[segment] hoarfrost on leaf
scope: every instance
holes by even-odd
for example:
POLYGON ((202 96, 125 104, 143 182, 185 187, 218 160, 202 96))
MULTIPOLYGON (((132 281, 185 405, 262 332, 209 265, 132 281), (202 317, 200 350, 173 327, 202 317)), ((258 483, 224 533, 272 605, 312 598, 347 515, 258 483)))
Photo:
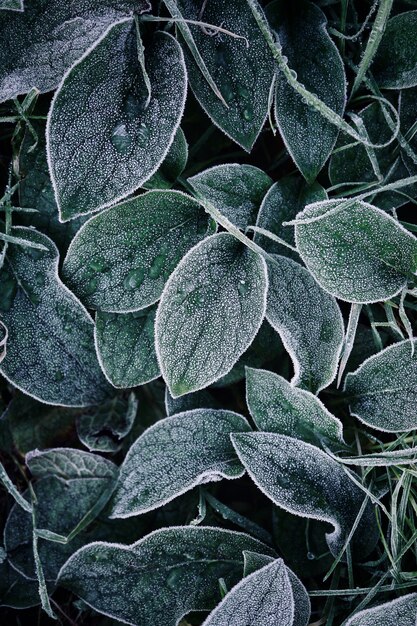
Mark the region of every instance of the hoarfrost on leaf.
POLYGON ((412 593, 376 606, 372 608, 363 610, 358 612, 345 622, 345 626, 416 626, 417 618, 417 593, 412 593))

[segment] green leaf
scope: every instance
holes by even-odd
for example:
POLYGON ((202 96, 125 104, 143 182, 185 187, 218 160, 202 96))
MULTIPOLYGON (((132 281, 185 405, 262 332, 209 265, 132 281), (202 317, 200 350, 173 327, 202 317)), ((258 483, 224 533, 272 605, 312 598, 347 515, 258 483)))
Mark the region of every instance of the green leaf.
MULTIPOLYGON (((300 211, 304 209, 305 205, 316 201, 328 199, 324 189, 316 182, 310 186, 299 176, 287 176, 282 178, 271 187, 262 201, 256 223, 257 227, 267 230, 285 241, 290 245, 295 246, 294 233, 293 229, 283 225, 284 222, 293 220, 300 211)), ((269 253, 274 253, 289 257, 299 261, 297 253, 255 231, 254 241, 269 253)))
POLYGON ((228 136, 246 150, 250 151, 260 132, 267 116, 269 95, 274 72, 272 56, 245 0, 237 0, 226 4, 220 0, 211 0, 204 5, 204 12, 200 0, 178 0, 177 5, 185 19, 202 20, 206 23, 226 29, 244 38, 236 39, 229 35, 190 25, 192 36, 211 76, 218 87, 225 102, 226 106, 213 91, 195 61, 190 51, 183 45, 191 89, 202 107, 214 123, 228 136))
MULTIPOLYGON (((320 9, 313 4, 304 0, 289 3, 285 0, 276 0, 267 6, 267 15, 272 28, 277 35, 284 55, 288 58, 288 65, 306 89, 314 93, 328 106, 339 115, 343 115, 346 99, 346 80, 342 60, 336 47, 326 31, 326 18, 320 9)), ((275 88, 275 118, 286 147, 301 172, 308 182, 313 182, 329 156, 337 139, 338 129, 315 110, 308 106, 288 82, 282 72, 277 73, 275 88)))
POLYGON ((9 561, 5 560, 0 565, 0 607, 4 606, 19 609, 23 609, 36 606, 40 603, 37 581, 30 581, 12 567, 9 561))
POLYGON ((121 467, 119 480, 114 494, 111 518, 124 518, 144 513, 163 505, 199 484, 220 480, 224 478, 240 478, 244 472, 230 441, 230 433, 250 430, 249 424, 242 416, 229 411, 209 409, 196 409, 174 415, 156 423, 148 429, 131 447, 121 467))
POLYGON ((272 184, 271 178, 261 170, 250 165, 232 164, 225 164, 210 168, 188 179, 188 183, 193 187, 199 196, 210 202, 228 219, 236 226, 243 229, 254 223, 263 198, 272 184))
POLYGON ((207 386, 228 372, 251 343, 260 327, 265 313, 267 285, 266 265, 261 257, 244 246, 228 233, 221 233, 208 238, 193 248, 182 260, 166 284, 157 313, 155 329, 157 354, 162 374, 171 394, 174 398, 207 386))
POLYGON ((388 299, 399 293, 405 286, 417 268, 417 239, 394 219, 379 209, 367 203, 356 200, 331 200, 310 205, 298 215, 295 224, 295 237, 299 253, 311 273, 319 284, 327 291, 343 301, 359 303, 370 303, 388 299))
MULTIPOLYGON (((270 433, 246 433, 230 435, 238 455, 255 484, 277 505, 293 514, 327 522, 334 526, 334 531, 325 535, 332 555, 336 556, 343 547, 353 527, 365 497, 364 493, 352 480, 345 469, 328 455, 315 446, 287 436, 270 433)), ((355 554, 362 558, 371 552, 376 543, 378 534, 372 506, 368 503, 352 539, 351 546, 355 554)))
POLYGON ((110 389, 99 367, 94 349, 92 320, 82 305, 58 278, 58 252, 53 242, 44 235, 27 228, 19 227, 12 229, 13 233, 46 247, 47 251, 24 249, 18 246, 9 246, 6 262, 0 273, 0 314, 9 331, 7 354, 0 366, 0 373, 25 393, 45 403, 66 406, 85 406, 98 403, 109 395, 110 389))
POLYGON ((401 89, 417 86, 417 53, 415 45, 417 34, 417 11, 408 11, 394 16, 388 21, 386 29, 379 46, 372 67, 372 72, 380 87, 388 89, 401 89))
POLYGON ((112 23, 129 15, 136 9, 139 13, 149 10, 149 3, 145 0, 102 0, 98 3, 94 0, 75 0, 71 2, 63 2, 59 0, 26 0, 23 13, 0 12, 0 30, 2 34, 2 45, 0 51, 0 102, 28 92, 34 87, 43 92, 51 91, 55 88, 66 71, 106 30, 112 23))
POLYGON ((157 530, 131 546, 98 542, 82 548, 70 558, 60 571, 59 583, 73 592, 96 610, 116 619, 135 624, 157 624, 161 626, 176 626, 183 616, 192 610, 210 610, 221 600, 218 579, 223 577, 228 588, 237 583, 243 572, 243 549, 271 554, 271 550, 258 541, 244 534, 215 528, 187 526, 157 530))
POLYGON ((67 448, 58 448, 45 451, 36 450, 29 452, 26 456, 26 463, 32 475, 39 479, 54 476, 59 477, 65 480, 73 480, 85 478, 91 478, 102 479, 111 483, 114 482, 117 476, 117 468, 113 463, 102 457, 84 451, 67 448))
POLYGON ((345 622, 345 626, 415 626, 417 615, 417 593, 412 593, 405 596, 397 598, 391 601, 376 606, 370 609, 361 610, 355 614, 345 622))
POLYGON ((165 158, 159 168, 152 177, 143 184, 143 188, 150 190, 153 189, 168 189, 172 187, 185 168, 188 160, 188 145, 184 134, 181 128, 178 128, 168 152, 165 158))
POLYGON ((23 5, 24 0, 0 0, 0 10, 7 10, 18 11, 20 12, 24 10, 24 3, 23 5))
POLYGON ((334 380, 344 337, 344 327, 340 310, 334 298, 320 288, 306 269, 294 261, 281 256, 273 255, 273 261, 268 261, 269 286, 266 316, 268 321, 280 335, 281 339, 293 362, 294 372, 292 383, 316 393, 327 386, 334 380))
POLYGON ((246 396, 248 407, 258 429, 262 431, 287 435, 317 445, 326 444, 340 447, 344 445, 342 423, 328 411, 318 398, 311 393, 295 387, 277 374, 263 370, 247 368, 246 373, 246 396))
POLYGON ((158 377, 160 373, 154 346, 154 324, 156 312, 156 305, 133 313, 119 314, 98 311, 96 317, 95 337, 97 352, 100 364, 106 377, 112 385, 118 388, 129 388, 144 384, 158 377))
POLYGON ((294 599, 288 573, 282 559, 278 559, 246 577, 235 586, 230 591, 204 622, 202 626, 243 626, 257 626, 261 624, 265 626, 294 626, 294 599))
POLYGON ((170 147, 182 117, 186 94, 186 72, 181 48, 173 37, 166 33, 157 32, 146 52, 147 66, 152 88, 151 100, 146 107, 147 91, 137 54, 136 31, 132 20, 125 20, 112 26, 87 55, 74 65, 64 79, 55 95, 48 118, 47 137, 49 167, 62 222, 101 209, 122 199, 143 185, 161 165, 170 147))
MULTIPOLYGON (((344 390, 348 397, 350 410, 353 415, 369 426, 385 432, 395 432, 408 431, 417 427, 416 403, 417 397, 417 353, 412 348, 412 343, 408 339, 392 345, 365 360, 356 371, 347 375, 344 390)), ((417 340, 412 342, 416 346, 417 340)))
POLYGON ((127 436, 132 428, 137 413, 138 403, 136 395, 132 392, 127 396, 117 396, 97 407, 93 407, 90 411, 79 416, 76 421, 77 433, 80 440, 90 451, 113 452, 118 451, 122 444, 122 439, 127 436))
POLYGON ((212 223, 197 201, 179 191, 151 191, 109 209, 90 219, 73 239, 63 266, 63 275, 67 284, 83 301, 88 307, 102 311, 126 313, 142 309, 158 301, 168 277, 186 252, 213 230, 212 223))

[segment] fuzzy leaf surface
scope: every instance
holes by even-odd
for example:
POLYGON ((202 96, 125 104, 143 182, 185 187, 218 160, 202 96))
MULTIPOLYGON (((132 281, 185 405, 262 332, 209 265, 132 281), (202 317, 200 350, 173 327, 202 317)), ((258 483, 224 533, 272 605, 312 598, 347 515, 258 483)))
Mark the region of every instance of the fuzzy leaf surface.
MULTIPOLYGON (((315 446, 287 436, 270 433, 246 433, 231 435, 238 455, 255 484, 278 506, 296 515, 328 522, 333 525, 335 531, 325 534, 331 553, 336 556, 343 546, 355 522, 365 496, 362 490, 354 484, 342 467, 328 455, 315 446)), ((353 536, 351 546, 354 553, 363 557, 371 552, 377 540, 378 533, 372 508, 369 502, 353 536)))
POLYGON ((245 534, 215 528, 187 526, 157 530, 131 546, 99 542, 91 544, 81 549, 70 558, 60 571, 59 583, 74 592, 96 610, 107 615, 133 625, 154 624, 161 626, 176 626, 184 615, 193 610, 211 610, 220 600, 218 579, 223 577, 228 588, 237 583, 243 575, 243 550, 250 550, 268 554, 273 554, 265 545, 245 534))
POLYGON ((344 335, 343 321, 340 310, 334 298, 321 288, 306 269, 291 259, 273 254, 273 261, 268 261, 269 286, 266 316, 268 321, 280 335, 281 339, 293 362, 294 372, 292 383, 315 393, 329 385, 335 377, 344 335))
POLYGON ((366 609, 357 613, 346 622, 344 626, 415 626, 417 619, 417 594, 413 593, 382 604, 381 604, 370 609, 366 609))
POLYGON ((112 517, 128 517, 140 514, 161 506, 199 484, 220 480, 224 478, 237 478, 243 475, 244 471, 231 443, 229 434, 233 432, 242 432, 250 430, 249 424, 243 417, 230 411, 207 409, 196 409, 174 415, 158 422, 149 428, 131 447, 120 470, 120 476, 113 498, 112 517))
POLYGON ((372 67, 372 72, 381 88, 392 89, 400 89, 413 87, 417 85, 417 53, 415 45, 417 34, 417 10, 397 14, 389 20, 375 57, 372 67))
POLYGON ((417 340, 414 340, 414 354, 412 354, 411 342, 407 340, 393 344, 367 359, 356 371, 347 375, 344 390, 348 397, 350 410, 352 414, 367 425, 382 431, 391 432, 407 431, 417 427, 416 403, 417 399, 417 340))
POLYGON ((211 236, 193 248, 182 260, 166 284, 157 313, 155 331, 157 352, 162 374, 174 398, 207 386, 228 372, 252 342, 261 325, 265 312, 267 286, 268 282, 265 262, 260 256, 249 250, 227 232, 211 236))
POLYGON ((357 303, 370 303, 388 299, 399 293, 405 286, 409 277, 417 271, 417 239, 394 219, 379 209, 365 202, 350 200, 348 205, 344 206, 345 200, 330 200, 309 205, 296 219, 301 221, 295 225, 295 237, 298 251, 308 269, 320 285, 327 291, 342 300, 357 303))
POLYGON ((6 263, 0 273, 0 314, 9 331, 6 357, 1 363, 0 372, 17 387, 27 394, 46 403, 67 406, 84 406, 98 403, 107 397, 111 389, 101 372, 94 349, 93 336, 93 322, 85 309, 70 291, 63 285, 58 276, 58 250, 48 237, 28 228, 18 227, 12 231, 15 235, 46 247, 46 251, 16 246, 9 247, 6 263))
POLYGON ((88 307, 102 311, 124 313, 137 311, 155 303, 160 298, 165 282, 185 253, 212 231, 211 222, 196 200, 178 191, 151 191, 106 210, 88 221, 73 240, 63 265, 63 275, 66 282, 88 307), (112 243, 109 247, 109 237, 112 243))
POLYGON ((145 183, 162 163, 173 140, 182 117, 186 94, 186 71, 180 46, 172 36, 158 31, 147 49, 146 63, 152 89, 150 103, 146 102, 148 93, 138 59, 134 20, 126 20, 112 26, 101 40, 68 73, 55 95, 48 119, 47 134, 48 157, 51 176, 62 221, 106 207, 124 198, 145 183))

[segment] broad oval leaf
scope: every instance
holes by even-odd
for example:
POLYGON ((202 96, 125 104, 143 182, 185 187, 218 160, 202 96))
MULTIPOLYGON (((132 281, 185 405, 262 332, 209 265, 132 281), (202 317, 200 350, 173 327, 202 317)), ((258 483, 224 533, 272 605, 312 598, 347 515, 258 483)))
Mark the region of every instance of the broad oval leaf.
POLYGON ((345 622, 345 626, 415 626, 417 621, 417 593, 412 593, 393 600, 376 606, 372 608, 359 611, 345 622))
POLYGON ((348 397, 350 410, 353 415, 369 426, 385 432, 398 432, 407 431, 417 428, 416 402, 417 398, 417 340, 413 340, 414 350, 409 339, 392 345, 365 360, 356 371, 347 375, 344 390, 348 397))
MULTIPOLYGON (((255 484, 277 505, 293 514, 327 522, 334 526, 334 531, 325 535, 332 555, 337 556, 344 545, 354 525, 366 495, 349 477, 346 470, 328 455, 315 446, 287 436, 270 433, 244 433, 230 435, 238 455, 255 484)), ((375 546, 378 536, 378 531, 372 507, 368 502, 352 538, 351 547, 354 554, 361 558, 370 553, 375 546)))
POLYGON ((67 284, 83 301, 88 307, 102 311, 125 313, 137 311, 155 303, 160 298, 165 282, 185 253, 212 231, 211 221, 196 200, 178 191, 151 191, 106 210, 88 221, 73 240, 63 265, 63 275, 67 284))
POLYGON ((327 291, 343 301, 358 303, 370 303, 388 299, 399 293, 417 269, 417 239, 394 219, 381 210, 365 202, 354 200, 331 200, 310 205, 298 215, 295 224, 295 236, 298 252, 317 282, 327 291))
POLYGON ((67 74, 55 95, 48 118, 47 133, 48 158, 51 176, 62 221, 106 207, 124 198, 139 187, 154 174, 169 150, 182 116, 186 97, 186 71, 180 46, 170 34, 157 32, 145 55, 147 70, 151 85, 151 99, 147 102, 148 92, 138 58, 135 26, 133 20, 126 20, 112 26, 105 35, 67 74))
POLYGON ((243 550, 250 550, 272 555, 271 549, 245 534, 215 528, 187 526, 157 530, 131 546, 95 542, 77 551, 65 564, 59 573, 59 583, 76 594, 97 611, 130 624, 157 624, 161 626, 176 626, 184 615, 193 610, 211 610, 220 601, 219 578, 223 578, 228 588, 237 583, 243 575, 243 550))
POLYGON ((145 384, 158 377, 160 373, 154 346, 154 324, 157 307, 153 306, 133 313, 120 314, 98 311, 96 316, 95 337, 97 354, 101 366, 106 377, 113 386, 119 388, 129 388, 145 384))
POLYGON ((294 626, 294 599, 292 589, 286 567, 281 559, 278 559, 246 577, 230 590, 221 602, 204 622, 203 626, 245 626, 289 626, 294 626))
POLYGON ((234 164, 226 164, 213 167, 187 179, 199 196, 210 202, 230 221, 238 227, 243 229, 250 225, 255 223, 259 208, 265 195, 272 184, 272 180, 268 175, 258 168, 250 165, 234 164))
POLYGON ((155 329, 156 347, 161 371, 171 394, 174 398, 207 386, 226 374, 250 345, 261 325, 265 312, 268 281, 265 261, 257 254, 249 250, 228 233, 220 233, 206 239, 195 247, 183 258, 166 284, 157 313, 155 329))
POLYGON ((111 518, 128 517, 144 513, 163 505, 199 484, 220 480, 224 478, 238 478, 245 472, 237 457, 230 439, 230 433, 250 430, 249 424, 243 417, 230 411, 209 409, 196 409, 174 415, 158 422, 145 431, 131 447, 121 467, 119 480, 114 494, 111 518))
POLYGON ((279 375, 265 370, 246 368, 246 398, 250 413, 260 431, 277 433, 290 436, 317 445, 326 444, 340 447, 344 445, 342 423, 328 411, 318 398, 308 391, 296 388, 279 375))
MULTIPOLYGON (((302 0, 289 3, 285 0, 276 0, 267 6, 267 15, 272 28, 277 35, 284 55, 288 58, 289 67, 296 73, 298 79, 307 89, 315 94, 329 107, 339 115, 343 115, 346 99, 346 81, 342 59, 335 45, 328 35, 326 28, 326 18, 320 9, 312 3, 302 0)), ((276 78, 275 93, 275 118, 283 139, 290 154, 301 172, 308 182, 313 182, 329 156, 336 141, 338 133, 338 128, 325 119, 319 112, 308 106, 288 82, 283 74, 278 71, 276 78)))
POLYGON ((372 67, 372 72, 380 88, 393 89, 400 89, 413 87, 417 85, 417 54, 415 43, 417 36, 417 10, 397 14, 388 21, 385 31, 378 48, 372 67))
POLYGON ((25 393, 45 403, 66 406, 84 406, 98 403, 108 397, 111 390, 100 369, 94 349, 92 320, 82 305, 58 278, 58 250, 49 238, 29 228, 17 227, 12 230, 14 235, 33 243, 44 246, 45 250, 26 248, 15 245, 9 247, 5 265, 0 271, 0 315, 8 330, 7 354, 0 366, 0 373, 25 393))
POLYGON ((212 90, 187 47, 183 44, 190 84, 194 94, 202 107, 214 123, 227 135, 246 150, 250 151, 261 130, 267 116, 269 95, 274 73, 272 56, 249 7, 245 0, 236 0, 226 3, 219 0, 212 0, 204 4, 204 11, 199 0, 176 0, 184 19, 202 20, 206 23, 226 29, 240 36, 240 40, 222 32, 215 32, 191 25, 190 30, 208 71, 220 91, 223 101, 212 90))
POLYGON ((344 337, 343 319, 339 308, 334 298, 323 290, 304 267, 292 260, 278 255, 272 255, 272 260, 268 261, 269 286, 266 315, 267 320, 280 335, 281 339, 293 362, 294 372, 292 383, 316 393, 327 386, 334 380, 344 337))
POLYGON ((2 45, 0 49, 0 102, 28 92, 34 87, 45 93, 55 88, 68 68, 101 36, 112 23, 131 14, 135 9, 140 13, 149 10, 150 6, 147 0, 77 0, 69 2, 58 0, 29 0, 24 3, 24 11, 20 14, 5 12, 0 12, 0 31, 2 35, 2 45))
MULTIPOLYGON (((257 219, 256 226, 269 232, 295 247, 294 230, 287 226, 283 226, 283 222, 290 221, 308 204, 313 202, 327 199, 327 194, 323 187, 316 182, 309 186, 302 177, 298 176, 287 176, 274 183, 262 200, 257 219)), ((298 254, 279 243, 255 231, 254 241, 269 253, 274 253, 289 257, 299 261, 298 254)))

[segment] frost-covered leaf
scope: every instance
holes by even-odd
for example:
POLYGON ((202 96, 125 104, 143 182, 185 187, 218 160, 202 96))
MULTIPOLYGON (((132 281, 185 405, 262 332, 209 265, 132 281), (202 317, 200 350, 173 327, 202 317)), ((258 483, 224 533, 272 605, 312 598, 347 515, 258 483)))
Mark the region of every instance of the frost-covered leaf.
POLYGON ((129 388, 144 384, 158 377, 160 373, 154 346, 154 324, 156 312, 156 305, 133 313, 119 314, 98 311, 96 317, 95 335, 98 358, 104 373, 113 386, 120 388, 129 388))
POLYGON ((193 248, 182 260, 166 284, 157 313, 155 331, 157 352, 162 374, 174 398, 205 387, 227 373, 252 342, 262 322, 265 312, 267 285, 266 265, 261 257, 244 246, 228 233, 221 233, 208 238, 193 248))
POLYGON ((183 44, 191 88, 200 104, 212 120, 223 132, 249 152, 261 130, 267 115, 269 93, 274 73, 272 56, 245 0, 236 0, 226 3, 219 0, 211 0, 204 5, 204 12, 200 0, 177 0, 177 4, 184 18, 198 20, 226 29, 243 38, 238 39, 226 34, 190 25, 190 30, 200 53, 212 78, 221 92, 225 105, 213 91, 201 72, 187 47, 183 44))
POLYGON ((376 606, 372 608, 359 611, 345 622, 345 626, 415 626, 417 621, 417 593, 412 593, 393 600, 376 606))
MULTIPOLYGON (((344 390, 348 398, 350 411, 353 415, 366 424, 376 429, 388 432, 398 432, 411 430, 417 427, 416 403, 417 399, 417 350, 412 351, 411 341, 406 340, 392 345, 365 360, 356 371, 347 375, 344 390)), ((414 340, 414 349, 417 345, 417 340, 414 340)))
POLYGON ((259 168, 250 165, 232 164, 226 164, 213 167, 187 179, 199 196, 210 202, 228 219, 239 228, 245 228, 249 225, 255 223, 259 208, 265 195, 272 184, 271 178, 259 168))
POLYGON ((131 546, 98 542, 84 547, 71 557, 59 572, 59 583, 80 597, 97 611, 131 624, 157 624, 161 626, 176 626, 184 615, 193 610, 211 610, 220 600, 219 578, 223 578, 228 589, 241 579, 243 571, 243 550, 272 554, 270 549, 258 541, 245 534, 215 528, 187 526, 189 527, 165 528, 154 532, 131 546))
POLYGON ((22 12, 24 8, 24 3, 23 5, 24 0, 0 0, 0 10, 9 10, 22 12))
POLYGON ((344 445, 342 423, 327 410, 320 400, 311 393, 293 386, 280 376, 274 373, 262 370, 247 368, 246 373, 246 393, 247 403, 252 417, 259 430, 291 436, 313 444, 320 445, 323 441, 328 445, 344 445))
MULTIPOLYGON (((61 448, 56 450, 34 453, 29 462, 40 478, 33 487, 37 502, 36 510, 37 528, 66 537, 81 523, 86 526, 99 514, 111 496, 117 474, 117 467, 106 459, 81 451, 61 448)), ((5 546, 14 567, 25 576, 32 579, 36 578, 32 547, 32 520, 31 515, 15 504, 10 513, 5 526, 5 546)), ((88 535, 80 532, 67 544, 54 542, 39 538, 38 544, 40 558, 46 579, 54 581, 60 568, 70 555, 89 540, 88 535)), ((23 495, 30 501, 29 491, 23 495)))
POLYGON ((401 89, 417 86, 417 52, 415 44, 417 36, 417 11, 413 10, 398 14, 391 18, 388 22, 383 36, 377 51, 371 70, 381 88, 392 89, 401 89))
POLYGON ((122 199, 138 188, 154 174, 166 156, 182 117, 186 94, 186 72, 181 48, 174 38, 167 33, 157 32, 145 55, 152 90, 150 102, 146 102, 148 94, 138 58, 135 27, 133 20, 125 20, 114 25, 83 59, 70 70, 55 95, 48 119, 47 134, 48 157, 51 176, 62 221, 103 208, 122 199))
POLYGON ((205 389, 188 394, 186 394, 178 398, 173 398, 170 394, 168 388, 166 388, 165 397, 165 404, 167 416, 171 416, 186 411, 203 408, 212 409, 220 408, 219 404, 211 393, 205 389))
POLYGON ((293 362, 294 370, 293 385, 297 385, 316 393, 331 383, 335 377, 344 335, 343 319, 336 301, 318 285, 307 270, 293 260, 273 254, 273 261, 268 261, 269 286, 266 316, 268 321, 279 334, 293 362))
POLYGON ((248 423, 242 416, 229 411, 208 409, 204 408, 183 412, 159 421, 147 430, 131 447, 121 468, 119 479, 113 498, 112 517, 128 517, 140 514, 161 506, 199 484, 220 480, 224 478, 237 478, 243 475, 244 471, 237 457, 230 439, 230 433, 250 430, 248 423))
POLYGON ((188 160, 188 145, 184 134, 181 128, 178 128, 168 152, 161 165, 152 177, 143 184, 144 188, 149 190, 154 189, 168 189, 172 187, 185 168, 188 160))
POLYGON ((73 240, 63 265, 63 275, 67 284, 83 301, 90 308, 111 312, 134 312, 155 303, 160 297, 166 280, 186 252, 213 230, 210 220, 197 201, 179 191, 151 191, 106 210, 88 221, 73 240))
POLYGON ((86 216, 79 217, 69 222, 63 224, 59 220, 58 208, 55 199, 55 195, 50 178, 46 154, 45 125, 34 121, 32 125, 37 134, 37 143, 34 147, 34 138, 28 129, 25 133, 19 153, 19 159, 18 163, 20 180, 19 185, 19 202, 22 207, 36 209, 37 213, 19 213, 17 217, 21 225, 28 226, 34 226, 53 240, 62 253, 66 251, 73 237, 87 218, 86 216))
MULTIPOLYGON (((299 82, 316 95, 331 109, 339 115, 343 115, 346 98, 346 82, 343 63, 338 51, 326 30, 326 18, 320 9, 312 3, 304 0, 299 0, 290 3, 285 0, 276 0, 267 6, 267 15, 272 28, 278 36, 284 54, 288 59, 288 65, 296 74, 299 82)), ((319 112, 308 106, 288 82, 282 72, 278 71, 275 86, 275 118, 282 137, 290 154, 301 172, 308 182, 314 181, 330 154, 337 138, 338 128, 325 119, 319 112)))
POLYGON ((320 285, 327 291, 337 297, 348 302, 367 303, 388 299, 399 293, 407 283, 407 279, 417 270, 417 239, 394 219, 376 207, 362 201, 330 200, 312 204, 296 217, 295 236, 298 251, 308 269, 320 285))
POLYGON ((83 306, 61 282, 58 277, 58 252, 53 242, 44 235, 28 228, 18 227, 11 231, 16 235, 46 247, 46 251, 18 246, 9 246, 5 265, 0 271, 0 314, 9 331, 6 357, 0 365, 0 373, 25 393, 46 403, 67 406, 84 406, 98 403, 109 395, 110 389, 100 369, 94 349, 93 322, 83 306))
MULTIPOLYGON (((334 531, 325 535, 332 555, 337 555, 342 548, 354 524, 366 496, 360 488, 351 480, 342 466, 315 446, 287 436, 270 433, 244 433, 231 436, 239 457, 256 485, 277 505, 296 515, 328 522, 334 526, 334 531)), ((376 523, 372 507, 368 502, 352 539, 351 546, 354 553, 362 558, 371 552, 375 545, 378 535, 376 523)))
MULTIPOLYGON (((269 231, 291 245, 295 247, 294 230, 287 226, 283 226, 283 222, 290 221, 308 204, 317 201, 327 199, 327 195, 322 186, 315 182, 311 185, 307 184, 304 179, 299 176, 286 176, 274 184, 265 195, 259 210, 256 226, 269 231)), ((264 250, 299 260, 297 253, 255 231, 254 239, 264 250)))
POLYGON ((138 403, 135 393, 131 392, 128 397, 117 395, 110 400, 96 407, 92 407, 88 413, 84 413, 78 417, 76 422, 77 432, 79 439, 90 451, 113 452, 117 451, 121 446, 123 438, 127 436, 132 428, 137 413, 138 403))
POLYGON ((40 601, 38 590, 38 584, 35 580, 30 581, 12 567, 7 559, 0 563, 0 607, 5 606, 18 609, 22 609, 32 607, 38 605, 40 601))
POLYGON ((54 89, 67 69, 101 36, 112 23, 131 14, 135 9, 140 13, 149 10, 148 0, 99 0, 74 0, 70 2, 59 0, 26 0, 23 13, 18 13, 5 11, 0 13, 0 31, 2 35, 2 45, 0 49, 0 102, 28 92, 34 87, 43 92, 54 89))
POLYGON ((282 559, 278 559, 246 577, 235 586, 229 592, 204 622, 202 626, 243 626, 257 626, 261 624, 265 626, 293 626, 294 620, 294 599, 288 573, 282 559))

